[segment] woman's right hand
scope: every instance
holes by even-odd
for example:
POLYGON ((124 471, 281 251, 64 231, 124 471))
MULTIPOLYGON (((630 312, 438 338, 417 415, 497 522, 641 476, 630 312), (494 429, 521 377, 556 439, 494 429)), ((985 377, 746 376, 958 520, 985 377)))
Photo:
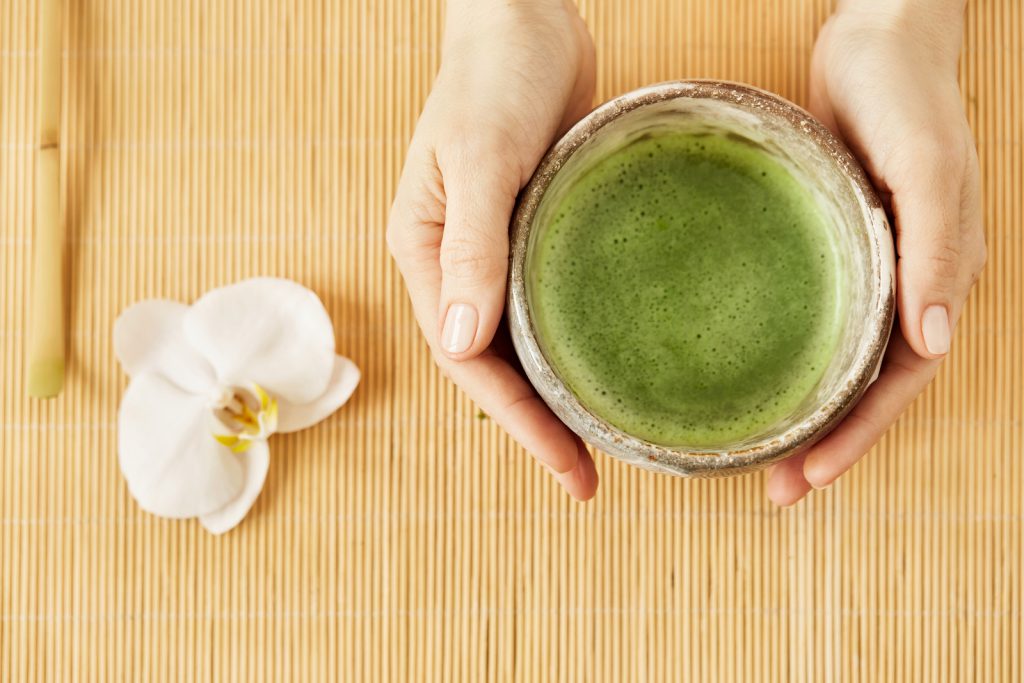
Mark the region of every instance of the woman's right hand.
POLYGON ((490 416, 549 469, 571 496, 586 501, 596 492, 598 478, 592 457, 582 442, 547 407, 516 368, 507 341, 496 338, 506 295, 510 218, 517 195, 554 139, 591 109, 595 80, 593 40, 570 0, 454 0, 449 3, 441 68, 413 136, 386 231, 389 247, 404 277, 418 323, 440 368, 490 416))

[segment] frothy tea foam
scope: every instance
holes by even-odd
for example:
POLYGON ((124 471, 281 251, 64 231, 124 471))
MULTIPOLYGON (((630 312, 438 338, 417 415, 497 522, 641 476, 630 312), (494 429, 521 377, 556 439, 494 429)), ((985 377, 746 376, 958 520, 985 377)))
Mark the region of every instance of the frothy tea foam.
POLYGON ((572 186, 549 214, 551 222, 538 228, 527 269, 527 285, 539 343, 551 365, 587 409, 629 434, 666 446, 717 447, 756 436, 788 416, 813 392, 836 348, 839 329, 837 257, 826 218, 812 195, 779 163, 750 144, 723 136, 665 133, 643 138, 601 160, 572 186))

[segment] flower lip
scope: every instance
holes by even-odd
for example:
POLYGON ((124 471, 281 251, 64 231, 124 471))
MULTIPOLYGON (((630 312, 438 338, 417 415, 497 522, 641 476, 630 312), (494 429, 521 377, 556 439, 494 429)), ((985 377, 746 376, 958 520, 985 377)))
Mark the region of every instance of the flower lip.
POLYGON ((250 387, 221 387, 212 393, 214 400, 211 407, 217 420, 228 430, 228 434, 213 434, 217 441, 237 452, 245 452, 253 441, 265 440, 276 431, 278 422, 278 402, 256 383, 251 383, 250 387))
POLYGON ((208 398, 210 405, 214 410, 226 408, 236 401, 234 389, 220 385, 214 385, 208 394, 208 398))

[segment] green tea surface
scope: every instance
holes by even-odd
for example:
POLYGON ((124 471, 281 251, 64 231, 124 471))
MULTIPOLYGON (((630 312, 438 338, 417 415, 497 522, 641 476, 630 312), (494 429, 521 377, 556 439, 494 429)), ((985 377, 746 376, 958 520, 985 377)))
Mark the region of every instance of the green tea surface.
POLYGON ((557 373, 589 410, 626 432, 661 445, 715 448, 756 436, 793 413, 815 388, 837 345, 840 302, 837 256, 825 216, 810 193, 780 164, 747 142, 723 136, 666 133, 643 138, 601 160, 571 187, 536 234, 527 266, 527 287, 541 348, 557 373))

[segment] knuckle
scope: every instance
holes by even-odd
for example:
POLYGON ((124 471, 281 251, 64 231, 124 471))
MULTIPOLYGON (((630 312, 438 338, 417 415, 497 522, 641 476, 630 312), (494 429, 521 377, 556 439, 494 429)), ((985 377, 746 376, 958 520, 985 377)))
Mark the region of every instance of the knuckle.
POLYGON ((406 224, 416 226, 437 226, 443 224, 445 204, 442 198, 438 198, 431 192, 426 192, 408 200, 403 207, 401 218, 406 224))
POLYGON ((432 152, 411 152, 403 173, 396 196, 389 210, 385 238, 390 253, 399 261, 412 255, 434 241, 444 223, 445 211, 445 200, 441 178, 432 152))
POLYGON ((961 249, 957 240, 940 235, 932 235, 925 242, 918 238, 913 238, 905 232, 899 235, 897 247, 901 259, 907 259, 906 263, 919 277, 924 276, 946 282, 956 277, 960 270, 962 261, 961 249))
POLYGON ((402 222, 390 220, 385 233, 385 239, 388 250, 395 261, 402 267, 418 260, 418 255, 421 245, 417 243, 407 226, 402 222))
POLYGON ((443 223, 435 218, 438 210, 443 211, 443 206, 439 208, 429 200, 422 199, 404 203, 401 207, 395 207, 389 217, 385 233, 385 242, 389 252, 400 267, 416 263, 423 267, 429 265, 431 259, 436 259, 436 250, 441 240, 443 223))
POLYGON ((482 284, 504 276, 507 265, 507 246, 502 249, 500 245, 492 244, 488 241, 479 241, 458 237, 447 237, 443 242, 440 254, 440 267, 443 275, 457 278, 468 284, 482 284))
POLYGON ((959 270, 961 259, 961 251, 955 241, 949 240, 938 240, 927 257, 928 262, 933 276, 946 280, 954 278, 959 270))
POLYGON ((396 224, 419 225, 440 225, 444 219, 445 199, 442 179, 437 171, 432 168, 411 182, 409 187, 403 187, 406 181, 403 175, 398 192, 389 212, 390 222, 396 224))

